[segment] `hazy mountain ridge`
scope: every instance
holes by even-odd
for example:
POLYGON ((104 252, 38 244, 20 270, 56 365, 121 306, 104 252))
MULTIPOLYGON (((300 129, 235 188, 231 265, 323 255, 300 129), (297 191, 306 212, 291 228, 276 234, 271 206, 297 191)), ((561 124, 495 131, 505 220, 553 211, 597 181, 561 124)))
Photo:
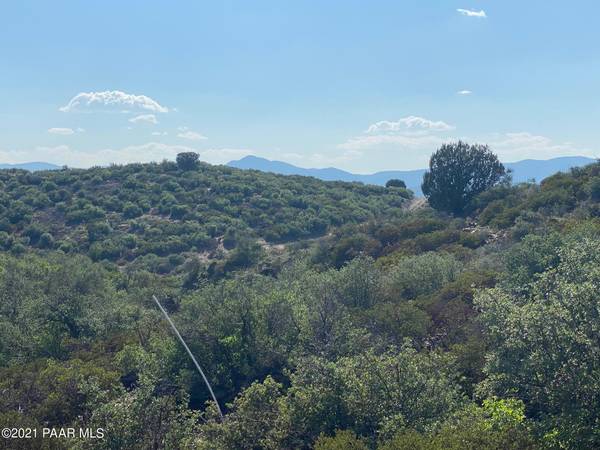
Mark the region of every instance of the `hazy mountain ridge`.
POLYGON ((55 170, 62 168, 59 166, 54 164, 43 162, 26 162, 28 163, 6 164, 0 164, 0 169, 20 169, 32 171, 55 170))
MULTIPOLYGON (((332 167, 319 169, 298 167, 284 162, 257 157, 251 155, 238 160, 231 161, 226 165, 241 169, 249 169, 286 175, 295 175, 310 176, 328 181, 352 181, 362 182, 367 184, 384 185, 389 179, 396 178, 402 179, 411 190, 417 195, 422 195, 421 188, 422 176, 427 169, 383 171, 365 175, 352 173, 332 167)), ((544 160, 535 160, 529 159, 505 164, 505 166, 513 171, 513 182, 518 183, 533 179, 539 182, 545 178, 557 172, 563 172, 575 167, 580 167, 595 162, 595 159, 581 156, 567 156, 544 160)))

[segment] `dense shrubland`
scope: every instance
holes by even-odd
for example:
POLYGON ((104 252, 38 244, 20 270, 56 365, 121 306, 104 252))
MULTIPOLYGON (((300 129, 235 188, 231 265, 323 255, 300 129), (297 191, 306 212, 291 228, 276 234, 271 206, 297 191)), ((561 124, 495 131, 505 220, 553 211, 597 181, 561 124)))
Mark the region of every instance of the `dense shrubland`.
POLYGON ((3 426, 81 426, 107 429, 104 441, 38 441, 39 445, 78 448, 322 449, 477 449, 598 448, 600 323, 600 223, 598 216, 600 165, 556 175, 538 185, 497 186, 475 197, 460 217, 425 208, 414 210, 402 208, 406 191, 245 172, 196 164, 182 169, 167 163, 40 174, 41 183, 30 183, 25 172, 2 172, 4 204, 21 202, 31 221, 11 221, 13 208, 3 209, 5 250, 0 256, 0 421, 3 426), (204 368, 226 413, 222 422, 200 377, 151 300, 153 293, 161 300, 204 368), (205 259, 198 244, 188 247, 172 243, 196 232, 205 233, 214 254, 205 259), (94 242, 114 242, 128 249, 114 257, 96 256, 89 238, 94 242), (35 205, 27 199, 64 188, 71 199, 35 205), (157 210, 167 190, 185 210, 157 210), (302 230, 298 236, 269 235, 289 223, 302 230), (70 221, 84 212, 98 218, 76 224, 70 221), (306 227, 319 217, 326 223, 319 232, 306 227), (42 186, 50 181, 58 187, 47 192, 42 186), (119 211, 105 205, 123 203, 119 211), (170 181, 180 187, 169 192, 170 181))
POLYGON ((18 170, 0 171, 0 247, 15 254, 23 253, 27 248, 58 249, 66 253, 82 253, 97 261, 108 260, 123 265, 136 260, 145 268, 161 273, 169 272, 201 252, 213 258, 219 249, 227 251, 250 239, 261 237, 271 244, 324 235, 330 227, 350 222, 360 222, 378 216, 396 216, 412 194, 404 188, 387 189, 355 183, 326 182, 304 177, 284 177, 259 172, 212 166, 195 161, 185 162, 181 163, 139 164, 82 170, 64 170, 32 173, 18 170))

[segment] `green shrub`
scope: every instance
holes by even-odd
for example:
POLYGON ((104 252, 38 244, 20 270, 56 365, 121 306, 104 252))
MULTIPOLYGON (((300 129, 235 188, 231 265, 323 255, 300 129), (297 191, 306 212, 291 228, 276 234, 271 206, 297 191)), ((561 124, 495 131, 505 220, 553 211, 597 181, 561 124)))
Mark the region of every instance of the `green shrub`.
POLYGON ((123 211, 123 215, 124 217, 129 219, 134 218, 141 216, 143 212, 141 208, 137 205, 130 202, 124 204, 123 211))
POLYGON ((52 235, 52 234, 46 232, 41 235, 38 242, 38 247, 45 249, 49 249, 54 247, 54 239, 52 235))

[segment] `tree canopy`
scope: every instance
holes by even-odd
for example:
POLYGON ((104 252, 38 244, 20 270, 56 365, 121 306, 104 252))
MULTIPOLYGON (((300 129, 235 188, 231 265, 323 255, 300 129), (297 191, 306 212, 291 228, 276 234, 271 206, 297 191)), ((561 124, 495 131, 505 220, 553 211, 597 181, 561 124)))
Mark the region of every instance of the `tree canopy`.
POLYGON ((183 152, 176 155, 176 162, 178 166, 181 170, 193 170, 198 168, 199 156, 196 152, 183 152))
POLYGON ((389 188, 390 187, 406 188, 406 185, 404 181, 399 179, 391 179, 386 182, 385 186, 389 188))
POLYGON ((491 188, 506 179, 507 171, 487 145, 471 145, 461 141, 455 143, 444 144, 430 157, 429 169, 423 176, 422 191, 433 208, 457 214, 462 213, 470 202, 479 194, 491 188))

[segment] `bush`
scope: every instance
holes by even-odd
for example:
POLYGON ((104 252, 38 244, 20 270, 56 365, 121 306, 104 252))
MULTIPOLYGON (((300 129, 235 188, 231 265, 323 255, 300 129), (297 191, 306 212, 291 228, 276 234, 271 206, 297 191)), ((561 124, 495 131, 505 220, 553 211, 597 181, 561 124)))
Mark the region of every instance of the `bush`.
POLYGON ((369 447, 364 439, 357 436, 351 430, 336 430, 335 436, 331 437, 323 435, 320 436, 315 443, 314 450, 369 450, 369 447))
POLYGON ((89 242, 94 242, 103 239, 109 235, 112 230, 108 223, 104 222, 95 222, 87 225, 87 233, 89 242))
POLYGON ((170 212, 170 217, 173 219, 182 219, 185 215, 187 213, 188 209, 186 206, 182 205, 175 205, 171 207, 170 212))
POLYGON ((177 165, 179 169, 186 171, 190 170, 194 170, 198 167, 199 155, 193 152, 185 152, 177 154, 176 159, 177 165))
POLYGON ((54 240, 53 236, 49 233, 43 233, 40 237, 38 243, 38 247, 45 249, 49 249, 54 247, 54 240))
POLYGON ((441 210, 458 214, 462 213, 467 205, 478 195, 506 179, 507 172, 496 156, 486 145, 469 145, 461 141, 457 143, 445 144, 431 156, 429 170, 424 175, 422 187, 423 192, 432 207, 441 210))
POLYGON ((406 185, 404 181, 399 179, 390 179, 385 183, 386 188, 394 187, 399 188, 406 188, 406 185))
POLYGON ((442 230, 417 236, 415 239, 415 245, 419 251, 432 251, 437 249, 443 245, 450 244, 456 242, 460 239, 460 232, 453 230, 442 230))
POLYGON ((11 253, 14 255, 20 255, 24 254, 27 250, 27 248, 22 243, 16 242, 18 243, 13 244, 11 248, 11 253))
POLYGON ((130 218, 128 219, 135 218, 141 216, 143 212, 140 207, 130 202, 124 205, 123 210, 123 216, 126 218, 130 218))
POLYGON ((595 177, 590 181, 589 186, 590 196, 592 200, 596 201, 600 201, 600 177, 595 177))
POLYGON ((13 243, 13 239, 11 235, 4 231, 0 231, 0 247, 1 247, 5 250, 9 250, 13 243))
POLYGON ((420 255, 408 257, 401 259, 397 266, 390 269, 388 276, 386 278, 386 292, 389 299, 396 300, 400 298, 413 299, 420 295, 429 294, 440 288, 445 284, 454 280, 460 271, 462 266, 455 258, 448 254, 440 253, 425 253, 420 255))

